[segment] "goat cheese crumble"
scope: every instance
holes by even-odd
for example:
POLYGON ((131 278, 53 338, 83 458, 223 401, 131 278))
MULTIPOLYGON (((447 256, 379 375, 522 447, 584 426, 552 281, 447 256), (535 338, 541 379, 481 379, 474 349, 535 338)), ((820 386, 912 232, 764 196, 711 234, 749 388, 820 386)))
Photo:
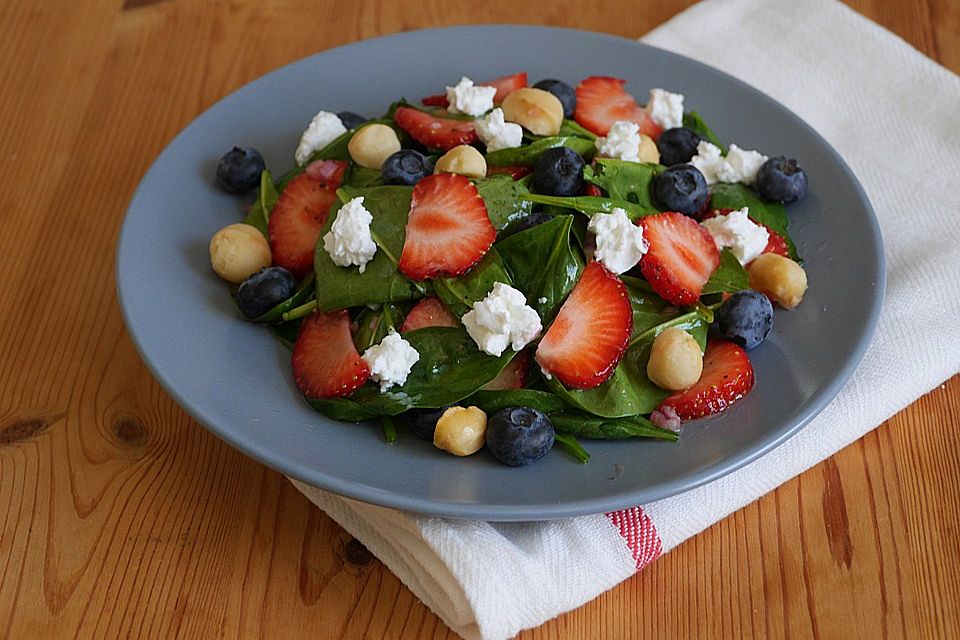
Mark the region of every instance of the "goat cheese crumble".
POLYGON ((486 147, 488 153, 501 149, 520 147, 522 143, 522 127, 518 124, 505 122, 503 110, 499 107, 494 109, 482 119, 478 119, 475 124, 476 133, 486 147))
POLYGON ((660 88, 653 88, 650 92, 646 108, 652 120, 665 129, 680 127, 683 121, 683 95, 670 92, 660 88))
POLYGON ((649 248, 641 226, 635 225, 628 217, 625 210, 616 206, 610 213, 596 213, 592 217, 587 228, 596 235, 596 249, 593 257, 603 264, 607 269, 616 274, 621 274, 636 265, 649 248))
POLYGON ((413 365, 420 360, 420 355, 410 343, 394 330, 390 329, 389 333, 378 345, 374 345, 365 350, 361 357, 368 366, 370 370, 371 379, 379 383, 382 392, 395 385, 404 385, 413 365))
POLYGON ((495 87, 480 86, 474 85, 472 80, 464 76, 455 87, 446 87, 446 95, 448 102, 448 112, 455 114, 461 113, 477 117, 482 115, 493 108, 493 99, 497 91, 495 87))
POLYGON ((373 240, 370 225, 372 221, 372 215, 363 205, 364 197, 360 196, 352 199, 343 205, 338 212, 329 232, 323 237, 323 246, 335 265, 345 267, 355 265, 359 267, 359 272, 363 273, 367 264, 377 252, 377 246, 373 240))
POLYGON ((321 110, 312 120, 307 128, 303 133, 295 154, 295 160, 299 166, 304 165, 315 151, 321 149, 347 131, 341 120, 336 114, 321 110))
POLYGON ((474 303, 472 309, 463 316, 461 320, 468 333, 482 351, 492 356, 500 356, 507 347, 511 346, 517 352, 538 336, 542 328, 541 321, 536 311, 527 304, 524 294, 511 286, 501 282, 497 282, 490 293, 482 300, 474 303))
POLYGON ((748 216, 748 206, 742 209, 708 219, 701 224, 711 234, 718 249, 730 248, 741 264, 745 265, 761 254, 769 241, 769 233, 766 228, 753 222, 748 216))
POLYGON ((760 166, 769 158, 754 150, 746 150, 739 148, 736 144, 731 144, 726 157, 722 157, 720 148, 706 141, 701 141, 697 147, 697 154, 690 161, 704 176, 708 184, 740 182, 749 185, 754 184, 760 166))
POLYGON ((639 162, 639 147, 641 140, 639 126, 635 123, 627 121, 617 121, 613 123, 606 137, 598 137, 595 142, 598 155, 602 157, 618 159, 626 161, 639 162))

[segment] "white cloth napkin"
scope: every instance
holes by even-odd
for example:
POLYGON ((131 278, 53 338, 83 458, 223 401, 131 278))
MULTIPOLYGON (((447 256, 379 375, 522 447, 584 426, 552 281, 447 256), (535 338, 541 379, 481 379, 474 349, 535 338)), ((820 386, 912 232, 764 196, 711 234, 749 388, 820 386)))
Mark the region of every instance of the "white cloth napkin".
POLYGON ((693 57, 741 78, 794 110, 835 146, 859 177, 876 209, 885 240, 888 265, 888 288, 876 336, 856 373, 834 401, 800 433, 766 456, 724 478, 678 496, 615 514, 587 516, 560 521, 511 524, 455 521, 395 511, 345 499, 293 481, 296 487, 372 551, 451 628, 465 638, 504 639, 582 604, 633 574, 649 561, 851 443, 960 369, 960 159, 960 78, 926 58, 899 38, 833 0, 706 0, 645 36, 642 41, 693 57))

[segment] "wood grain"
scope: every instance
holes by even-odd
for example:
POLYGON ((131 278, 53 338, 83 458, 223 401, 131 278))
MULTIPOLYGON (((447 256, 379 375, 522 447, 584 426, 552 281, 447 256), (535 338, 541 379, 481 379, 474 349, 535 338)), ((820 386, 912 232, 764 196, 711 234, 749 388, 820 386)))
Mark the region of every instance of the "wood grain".
MULTIPOLYGON (((37 3, 2 0, 0 10, 0 158, 6 183, 0 194, 0 394, 0 637, 180 637, 442 638, 455 637, 390 572, 278 475, 237 453, 194 423, 155 383, 137 356, 120 320, 113 283, 113 250, 125 207, 148 164, 177 131, 221 96, 273 68, 321 49, 380 34, 438 25, 503 21, 563 25, 635 37, 684 9, 689 1, 617 3, 487 1, 407 3, 228 0, 48 0, 37 3)), ((527 638, 754 637, 950 638, 960 636, 960 378, 953 379, 837 455, 719 523, 588 605, 522 635, 527 638)), ((953 70, 960 70, 960 10, 955 0, 857 1, 850 4, 953 70)))

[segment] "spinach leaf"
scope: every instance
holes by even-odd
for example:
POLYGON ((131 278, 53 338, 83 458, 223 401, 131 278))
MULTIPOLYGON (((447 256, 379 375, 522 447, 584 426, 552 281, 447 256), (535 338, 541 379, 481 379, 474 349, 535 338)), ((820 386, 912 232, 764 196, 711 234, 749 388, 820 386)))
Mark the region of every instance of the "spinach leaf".
POLYGON ((657 427, 646 418, 642 416, 633 416, 615 419, 603 418, 575 411, 566 410, 554 413, 549 416, 555 428, 580 437, 595 439, 624 439, 636 437, 646 437, 676 442, 680 438, 677 432, 657 427))
POLYGON ((484 201, 491 222, 497 231, 529 215, 532 211, 533 203, 520 198, 530 193, 527 187, 528 180, 515 181, 506 175, 498 175, 473 181, 484 201))
POLYGON ((261 174, 260 183, 260 187, 257 200, 251 206, 245 219, 244 223, 252 225, 261 231, 265 237, 269 238, 268 229, 268 222, 270 213, 279 196, 272 182, 272 176, 269 170, 264 170, 261 174))
POLYGON ((702 118, 696 111, 684 113, 682 122, 683 126, 693 131, 699 135, 701 139, 705 140, 715 145, 721 149, 723 155, 726 155, 727 149, 702 118))
POLYGON ((380 170, 363 167, 351 161, 344 175, 342 183, 345 185, 356 188, 364 188, 383 185, 382 179, 380 170))
POLYGON ((270 330, 278 340, 282 344, 292 351, 302 323, 302 318, 294 320, 270 325, 270 330))
POLYGON ((315 273, 308 273, 298 285, 291 297, 272 308, 254 321, 261 323, 271 323, 279 321, 284 313, 309 301, 315 296, 315 273))
POLYGON ((597 135, 583 127, 574 120, 564 119, 562 122, 558 135, 561 136, 572 136, 581 137, 593 141, 597 140, 597 135))
POLYGON ((660 165, 625 161, 605 158, 601 158, 593 165, 589 165, 584 168, 584 179, 602 188, 611 199, 627 201, 637 205, 649 213, 659 213, 658 209, 653 200, 651 185, 654 176, 663 169, 660 165))
POLYGON ((710 187, 710 206, 715 209, 740 209, 744 207, 749 207, 749 217, 756 222, 765 225, 785 238, 790 256, 794 261, 800 261, 796 248, 788 232, 788 219, 785 207, 780 203, 763 199, 756 193, 744 185, 739 183, 734 184, 718 183, 710 187))
POLYGON ((590 454, 579 444, 574 435, 560 431, 555 431, 555 443, 561 446, 579 461, 584 464, 588 463, 590 459, 590 454))
POLYGON ((468 397, 463 404, 475 405, 483 410, 489 415, 505 408, 523 406, 534 408, 546 414, 570 408, 565 402, 551 392, 532 389, 516 389, 512 390, 487 391, 481 390, 468 397))
POLYGON ((403 308, 398 304, 386 303, 376 310, 365 306, 354 319, 354 323, 358 327, 353 337, 356 349, 361 354, 369 347, 380 343, 387 334, 391 328, 398 331, 402 324, 405 313, 403 308))
POLYGON ((542 154, 549 149, 561 146, 569 147, 581 155, 588 161, 594 156, 595 146, 592 140, 577 136, 552 136, 535 140, 529 144, 518 147, 497 150, 486 155, 487 164, 492 166, 533 165, 542 154))
POLYGON ((422 286, 412 282, 399 273, 396 262, 402 251, 412 190, 409 186, 383 186, 363 189, 342 188, 338 193, 342 201, 358 196, 364 196, 364 205, 372 214, 371 231, 378 246, 378 250, 361 275, 357 267, 340 267, 334 264, 323 247, 322 237, 330 230, 339 210, 332 207, 317 244, 314 265, 316 275, 318 308, 323 312, 374 303, 398 302, 413 299, 422 295, 422 286))
POLYGON ((492 247, 478 264, 465 275, 458 278, 443 278, 433 281, 434 292, 456 317, 460 318, 471 309, 474 302, 481 300, 490 292, 496 282, 513 283, 501 259, 496 247, 492 247))
POLYGON ((633 328, 631 336, 631 340, 645 332, 678 316, 681 310, 677 307, 671 305, 656 294, 645 280, 622 274, 621 279, 626 286, 633 314, 633 328))
POLYGON ((528 304, 536 310, 541 319, 545 322, 552 317, 576 283, 584 266, 583 256, 571 242, 571 230, 574 217, 570 215, 561 215, 535 227, 519 232, 497 243, 496 248, 513 280, 526 296, 528 304))
POLYGON ((624 209, 628 217, 633 220, 649 215, 660 213, 656 209, 652 209, 627 201, 598 196, 586 196, 564 197, 535 194, 521 196, 524 200, 549 206, 575 210, 585 214, 589 217, 598 212, 610 212, 617 207, 624 209))
POLYGON ((723 292, 734 292, 749 288, 749 277, 746 271, 739 261, 729 248, 724 248, 721 252, 721 262, 702 289, 702 295, 723 292))

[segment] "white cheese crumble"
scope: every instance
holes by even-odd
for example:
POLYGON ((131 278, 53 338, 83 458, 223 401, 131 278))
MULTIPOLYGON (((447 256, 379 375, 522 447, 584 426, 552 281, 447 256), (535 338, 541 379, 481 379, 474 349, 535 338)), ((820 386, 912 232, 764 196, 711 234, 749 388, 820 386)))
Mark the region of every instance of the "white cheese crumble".
POLYGON ((548 301, 547 297, 543 296, 539 298, 538 298, 537 302, 540 304, 544 304, 548 301))
POLYGON ((616 207, 609 213, 597 213, 593 215, 587 228, 596 235, 596 249, 593 257, 603 264, 607 269, 616 274, 620 274, 635 266, 650 247, 643 235, 643 228, 630 221, 624 209, 616 207))
POLYGON ((355 265, 359 267, 359 272, 363 273, 367 264, 373 257, 378 247, 373 240, 370 228, 373 216, 363 205, 364 198, 360 196, 352 199, 343 205, 339 210, 329 232, 323 238, 323 247, 336 265, 345 267, 355 265))
POLYGON ((522 127, 518 124, 505 122, 503 110, 497 107, 483 118, 476 121, 475 128, 477 135, 486 147, 488 153, 501 149, 519 147, 522 143, 522 127))
POLYGON ((312 120, 307 128, 303 133, 294 157, 298 165, 303 166, 314 152, 324 147, 347 131, 341 120, 336 114, 324 111, 320 111, 312 120))
POLYGON ((362 359, 369 366, 371 378, 380 384, 381 393, 394 385, 403 385, 406 381, 412 367, 420 358, 419 353, 399 334, 391 328, 388 334, 378 345, 371 346, 363 352, 362 359))
POLYGON ((634 162, 639 162, 639 146, 641 141, 639 126, 635 123, 627 121, 615 121, 611 127, 606 137, 600 137, 596 139, 595 144, 598 155, 602 157, 611 158, 634 162))
POLYGON ((683 116, 683 105, 684 95, 672 93, 660 88, 653 88, 650 92, 646 108, 652 120, 665 129, 675 128, 682 126, 683 116))
POLYGON ((542 328, 541 320, 534 309, 527 305, 524 294, 511 286, 497 281, 490 293, 482 300, 474 303, 472 309, 463 316, 461 320, 468 333, 482 351, 494 356, 500 356, 508 345, 517 352, 538 336, 542 328))
POLYGON ((482 115, 493 108, 493 99, 497 91, 495 87, 475 86, 472 80, 464 76, 455 87, 446 87, 446 95, 448 102, 448 111, 455 114, 462 113, 477 117, 482 115))
POLYGON ((702 172, 708 184, 741 182, 749 185, 755 183, 758 169, 768 158, 756 151, 740 149, 736 144, 731 144, 726 158, 722 157, 720 148, 706 141, 701 141, 697 147, 697 154, 689 162, 702 172))
POLYGON ((712 236, 718 249, 730 248, 741 264, 749 263, 763 252, 769 240, 769 233, 766 228, 753 222, 748 216, 748 207, 706 220, 701 224, 712 236))

